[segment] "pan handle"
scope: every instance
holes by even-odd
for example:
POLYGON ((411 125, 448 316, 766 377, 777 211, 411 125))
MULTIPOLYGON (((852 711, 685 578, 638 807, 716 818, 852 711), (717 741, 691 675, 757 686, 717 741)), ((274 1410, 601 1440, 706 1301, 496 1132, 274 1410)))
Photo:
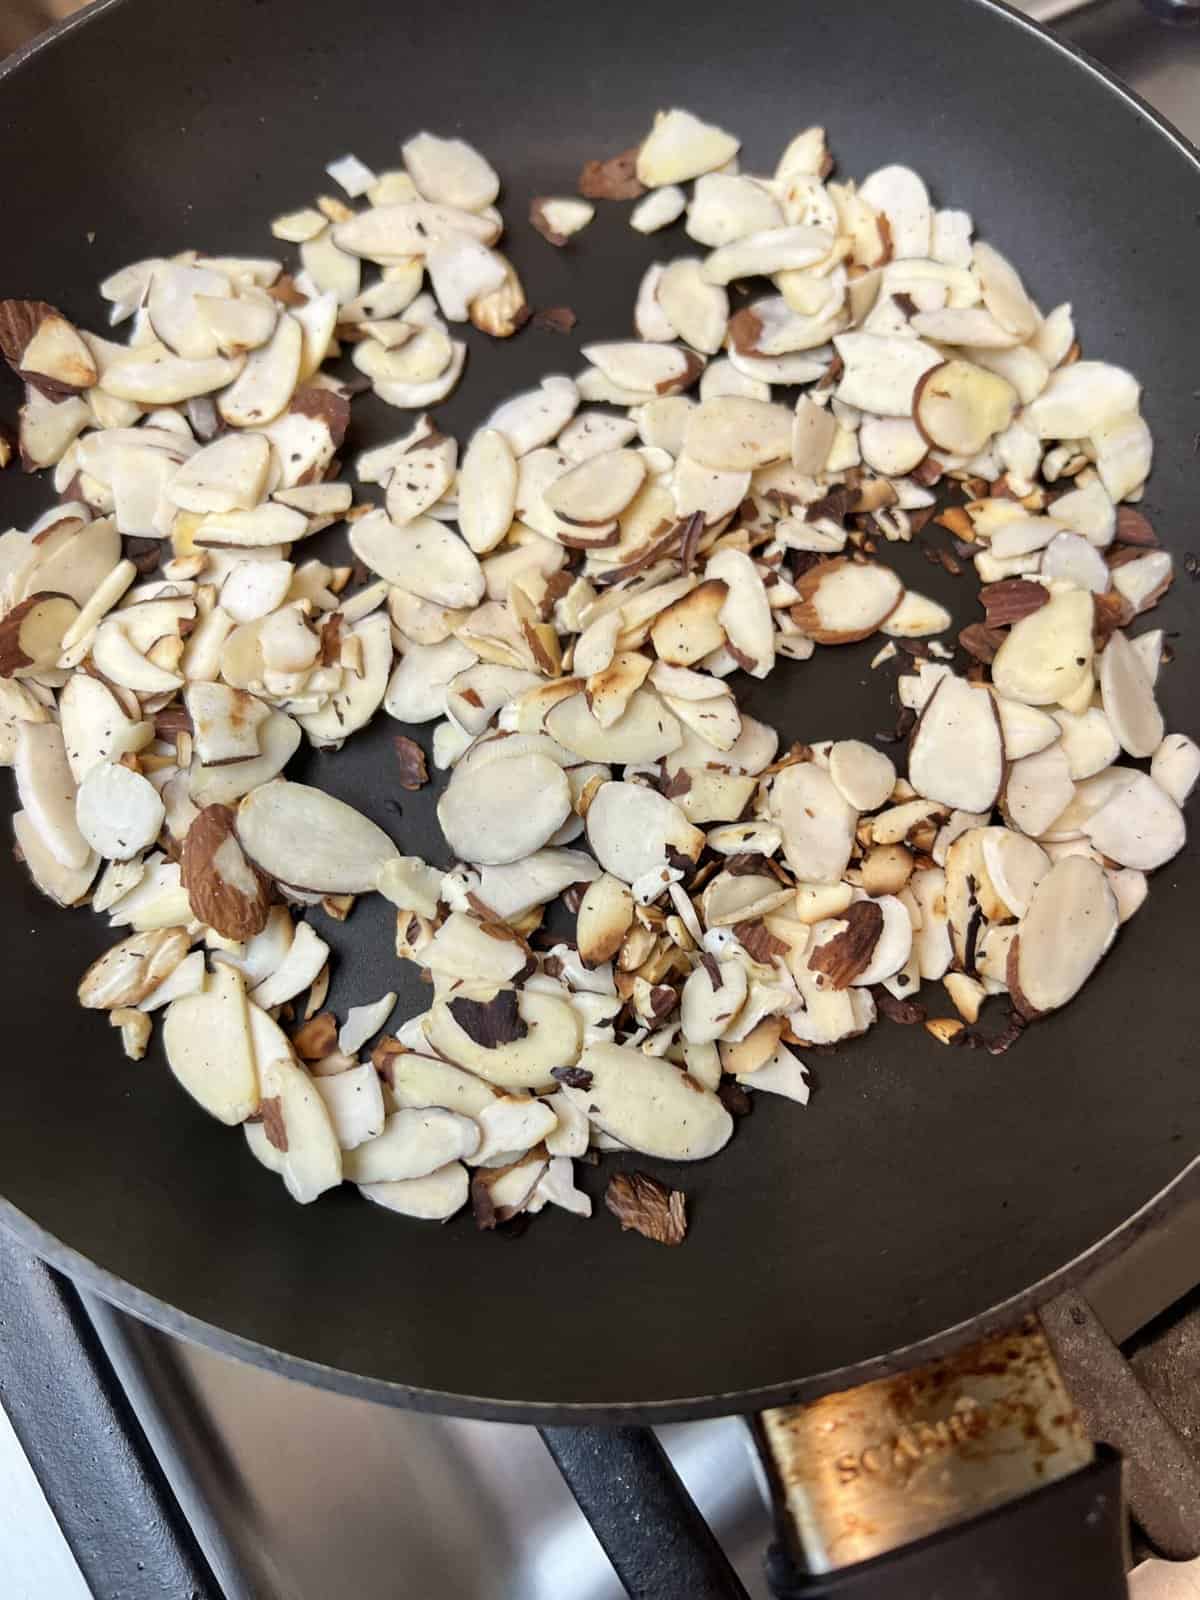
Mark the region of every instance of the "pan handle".
POLYGON ((773 1494, 780 1540, 767 1556, 768 1577, 776 1600, 927 1600, 930 1596, 986 1596, 999 1600, 1125 1600, 1126 1534, 1120 1457, 1090 1441, 1039 1325, 1030 1318, 1018 1329, 921 1368, 813 1402, 763 1412, 752 1424, 773 1494))

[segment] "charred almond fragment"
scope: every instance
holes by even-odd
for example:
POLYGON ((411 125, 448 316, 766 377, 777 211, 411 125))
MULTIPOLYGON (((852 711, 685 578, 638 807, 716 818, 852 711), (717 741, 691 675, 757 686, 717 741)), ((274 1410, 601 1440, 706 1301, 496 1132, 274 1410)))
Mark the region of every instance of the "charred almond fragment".
POLYGON ((543 1090, 554 1087, 553 1069, 574 1065, 579 1057, 582 1028, 579 1015, 566 998, 524 989, 512 1000, 514 991, 501 989, 456 996, 452 1001, 437 1001, 425 1020, 425 1031, 431 1045, 445 1059, 498 1086, 512 1090, 523 1089, 543 1090))
POLYGON ((795 584, 801 598, 791 609, 791 618, 807 637, 820 644, 847 644, 866 638, 881 626, 900 604, 904 592, 901 580, 891 569, 875 562, 857 562, 843 556, 813 564, 795 584))
POLYGON ((655 790, 629 783, 609 782, 599 786, 588 809, 586 823, 589 844, 605 872, 630 885, 680 856, 695 862, 704 847, 704 833, 689 823, 680 808, 655 790))
POLYGON ((36 593, 16 605, 0 621, 0 678, 27 676, 54 667, 58 660, 64 637, 80 615, 79 606, 65 594, 36 593))
POLYGON ((938 685, 923 710, 912 735, 909 756, 909 780, 922 796, 966 811, 986 812, 996 803, 1004 777, 1004 749, 999 720, 992 698, 985 689, 976 689, 965 680, 948 674, 938 685))
POLYGON ((750 471, 771 463, 790 459, 793 415, 783 406, 736 396, 724 395, 705 401, 689 413, 683 444, 688 457, 703 466, 726 472, 750 471))
POLYGON ((204 808, 193 821, 185 837, 181 861, 181 880, 194 916, 226 938, 242 941, 251 938, 266 926, 271 900, 271 881, 246 859, 235 832, 235 813, 227 806, 214 805, 204 808))
POLYGON ((784 855, 798 878, 808 883, 831 884, 839 882, 848 863, 854 843, 857 810, 848 804, 827 772, 810 762, 787 767, 773 778, 770 801, 771 813, 782 829, 784 855))
POLYGON ((631 1149, 666 1160, 698 1160, 713 1155, 726 1144, 732 1132, 732 1120, 718 1098, 672 1064, 625 1046, 596 1043, 588 1046, 579 1059, 579 1066, 592 1075, 587 1091, 571 1090, 571 1095, 584 1094, 594 1125, 631 1149))
POLYGON ((682 1191, 670 1189, 648 1175, 640 1172, 620 1172, 611 1177, 605 1192, 605 1206, 616 1217, 624 1231, 636 1231, 652 1241, 671 1246, 683 1243, 687 1231, 686 1196, 682 1191))
POLYGON ((386 834, 366 817, 335 797, 313 787, 278 779, 255 788, 241 801, 236 816, 237 837, 248 858, 272 879, 322 895, 364 893, 373 889, 382 867, 399 852, 386 834))
POLYGON ((1111 946, 1119 925, 1117 904, 1102 867, 1084 857, 1072 855, 1057 862, 1039 881, 1010 950, 1008 965, 1009 987, 1020 1013, 1030 1020, 1066 1004, 1082 987, 1111 946))
POLYGON ((462 859, 485 865, 500 865, 520 860, 545 844, 571 813, 570 788, 562 768, 547 756, 531 752, 488 762, 486 784, 480 781, 474 769, 457 767, 438 805, 438 819, 451 850, 462 859))
POLYGON ((992 436, 1008 427, 1017 405, 1017 393, 1006 380, 968 361, 955 359, 928 370, 919 379, 913 395, 913 419, 931 447, 970 457, 982 450, 992 436))
POLYGON ((612 959, 620 948, 634 917, 634 900, 629 890, 619 877, 607 873, 587 886, 576 916, 576 940, 580 958, 586 967, 596 967, 612 959))
POLYGON ((996 689, 1003 695, 1036 707, 1061 702, 1090 677, 1092 658, 1093 607, 1091 594, 1077 590, 1064 590, 1052 595, 1047 603, 1014 624, 992 663, 992 676, 996 689))
POLYGON ((727 585, 719 580, 706 578, 702 583, 661 612, 655 620, 650 635, 657 657, 672 665, 686 667, 692 665, 724 644, 726 634, 719 618, 729 591, 727 585))
POLYGON ((428 782, 428 776, 425 753, 417 743, 406 736, 398 735, 393 737, 393 747, 396 753, 399 770, 397 780, 399 787, 411 792, 417 791, 428 782))
POLYGON ((1099 683, 1105 715, 1122 748, 1130 755, 1139 758, 1151 757, 1163 740, 1164 724, 1155 700, 1153 684, 1142 660, 1122 631, 1117 630, 1110 637, 1099 659, 1099 683))
POLYGON ((242 974, 232 967, 221 963, 214 970, 205 991, 175 999, 167 1009, 163 1025, 163 1043, 171 1070, 182 1085, 210 1115, 229 1125, 236 1125, 258 1111, 259 1086, 248 1016, 248 1006, 242 974))

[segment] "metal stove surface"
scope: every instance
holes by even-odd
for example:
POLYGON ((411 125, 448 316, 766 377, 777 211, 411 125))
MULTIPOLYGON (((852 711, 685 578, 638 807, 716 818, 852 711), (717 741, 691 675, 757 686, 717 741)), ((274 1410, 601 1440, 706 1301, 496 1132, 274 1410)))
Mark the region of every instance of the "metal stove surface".
MULTIPOLYGON (((620 1600, 625 1591, 533 1428, 445 1419, 394 1410, 300 1385, 160 1334, 89 1297, 87 1310, 227 1600, 444 1600, 620 1600)), ((1191 137, 1200 142, 1200 29, 1170 28, 1155 21, 1133 0, 1109 0, 1081 7, 1069 0, 1031 0, 1023 7, 1104 62, 1191 137)), ((660 1434, 675 1466, 755 1600, 767 1595, 760 1564, 771 1530, 743 1422, 729 1419, 663 1428, 660 1434)), ((1118 1343, 1193 1287, 1200 1272, 1200 1208, 1179 1212, 1163 1232, 1145 1238, 1084 1290, 1100 1321, 1118 1343)), ((7 1513, 0 1521, 0 1563, 7 1600, 73 1600, 86 1592, 0 1414, 0 1481, 7 1513)), ((1133 1575, 1136 1600, 1200 1600, 1200 1564, 1148 1562, 1133 1575)), ((10 48, 49 18, 27 0, 0 0, 0 48, 10 48)))

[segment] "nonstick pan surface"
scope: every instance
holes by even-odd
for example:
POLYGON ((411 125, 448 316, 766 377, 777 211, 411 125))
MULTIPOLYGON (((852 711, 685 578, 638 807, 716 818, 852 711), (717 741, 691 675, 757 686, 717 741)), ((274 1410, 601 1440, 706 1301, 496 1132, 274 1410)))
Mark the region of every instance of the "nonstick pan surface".
MULTIPOLYGON (((0 1182, 8 1224, 57 1265, 159 1325, 294 1375, 405 1404, 520 1420, 677 1417, 742 1409, 878 1375, 1002 1319, 1142 1223, 1200 1149, 1200 985, 1194 976, 1200 853, 1191 848, 1155 876, 1149 900, 1081 999, 1001 1057, 939 1047, 922 1031, 885 1024, 835 1054, 810 1056, 815 1090, 807 1110, 763 1096, 718 1160, 678 1169, 629 1158, 688 1190, 692 1230, 678 1251, 624 1235, 604 1211, 590 1223, 547 1212, 515 1239, 478 1234, 467 1215, 442 1228, 402 1221, 341 1191, 302 1211, 240 1143, 181 1094, 159 1054, 130 1065, 101 1019, 74 1006, 77 976, 108 940, 101 919, 50 910, 7 851, 0 860, 4 931, 0 1182)), ((275 255, 268 219, 328 187, 323 164, 349 149, 377 168, 397 163, 399 141, 422 126, 472 139, 502 171, 508 248, 536 305, 571 305, 580 321, 572 339, 532 329, 499 346, 470 330, 468 376, 437 417, 462 439, 499 399, 553 370, 579 370, 578 341, 628 336, 635 285, 649 261, 690 248, 676 230, 644 240, 614 204, 566 251, 553 251, 524 221, 532 194, 571 193, 581 163, 635 143, 657 108, 680 103, 738 132, 747 169, 768 169, 795 130, 819 120, 845 175, 904 160, 1016 261, 1043 307, 1072 300, 1086 353, 1128 365, 1141 377, 1158 455, 1144 507, 1179 560, 1177 583, 1148 625, 1169 628, 1175 658, 1160 683, 1169 728, 1200 730, 1199 638, 1183 555, 1195 543, 1200 370, 1195 317, 1200 167, 1189 148, 1099 70, 987 0, 811 0, 702 10, 651 0, 621 12, 527 0, 513 6, 308 0, 210 0, 183 8, 152 0, 105 0, 0 71, 0 127, 6 154, 0 293, 41 297, 102 330, 97 281, 123 262, 185 248, 275 255)), ((870 734, 893 723, 889 672, 870 672, 871 643, 819 654, 739 693, 788 740, 870 734)), ((434 792, 398 793, 382 724, 336 757, 298 757, 288 775, 327 784, 389 829, 408 852, 446 860, 433 820, 434 792)), ((392 958, 390 909, 367 898, 344 926, 315 919, 338 953, 330 1002, 338 1012, 396 985, 415 1011, 425 992, 392 958)), ((888 549, 913 582, 973 620, 975 584, 888 549)), ((9 470, 0 481, 0 525, 26 526, 50 490, 9 470)), ((401 432, 406 416, 360 400, 347 452, 401 432)), ((597 1201, 616 1161, 582 1175, 597 1201)), ((2 410, 13 417, 20 391, 5 379, 2 410)))

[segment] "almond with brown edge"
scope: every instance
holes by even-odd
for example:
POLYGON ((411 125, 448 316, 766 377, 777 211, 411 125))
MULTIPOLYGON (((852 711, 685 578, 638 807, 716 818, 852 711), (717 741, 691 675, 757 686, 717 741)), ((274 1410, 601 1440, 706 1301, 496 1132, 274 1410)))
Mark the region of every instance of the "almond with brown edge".
POLYGON ((576 919, 576 941, 580 959, 586 967, 596 967, 610 960, 616 955, 633 920, 635 903, 629 889, 618 877, 606 873, 588 886, 580 903, 576 919))
POLYGON ((868 561, 858 562, 846 557, 836 557, 815 564, 797 580, 796 586, 801 598, 790 610, 791 618, 807 637, 820 644, 849 644, 866 638, 876 631, 900 604, 904 593, 903 584, 895 572, 879 563, 868 561))
POLYGON ((79 616, 79 606, 65 594, 37 593, 20 602, 0 620, 0 678, 27 676, 56 666, 61 651, 63 638, 79 616))
POLYGON ((909 750, 909 781, 921 796, 965 811, 986 813, 995 805, 1004 779, 1004 746, 1000 723, 992 696, 983 688, 975 688, 964 679, 949 674, 940 681, 923 710, 914 729, 909 750))
POLYGON ((195 817, 185 837, 181 859, 181 880, 194 916, 225 938, 242 941, 252 937, 266 927, 272 896, 271 880, 247 859, 238 840, 233 809, 223 805, 209 805, 195 817))
POLYGON ((927 371, 918 380, 914 391, 912 413, 914 422, 931 447, 970 457, 982 450, 993 436, 1009 426, 1018 404, 1017 393, 1006 380, 968 361, 955 358, 927 371))
POLYGON ((51 305, 40 301, 8 299, 0 301, 0 352, 15 372, 52 402, 95 386, 99 376, 95 361, 77 329, 51 305))
POLYGON ((846 989, 868 970, 877 944, 883 934, 884 918, 880 904, 871 900, 863 900, 848 906, 841 920, 845 926, 809 952, 807 962, 809 969, 825 976, 834 990, 846 989))
POLYGON ((1065 1004, 1077 994, 1113 943, 1119 924, 1117 903, 1102 867, 1084 856, 1068 856, 1057 862, 1036 886, 1027 911, 1010 946, 1008 960, 1008 985, 1019 1013, 1031 1021, 1065 1004))
POLYGON ((716 579, 707 579, 661 612, 651 628, 650 637, 658 658, 672 665, 691 666, 725 643, 725 631, 719 618, 728 594, 728 585, 716 579))

